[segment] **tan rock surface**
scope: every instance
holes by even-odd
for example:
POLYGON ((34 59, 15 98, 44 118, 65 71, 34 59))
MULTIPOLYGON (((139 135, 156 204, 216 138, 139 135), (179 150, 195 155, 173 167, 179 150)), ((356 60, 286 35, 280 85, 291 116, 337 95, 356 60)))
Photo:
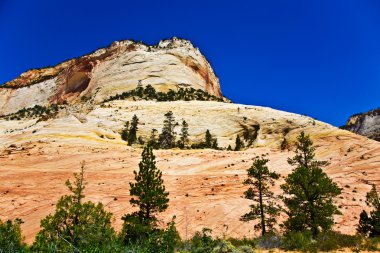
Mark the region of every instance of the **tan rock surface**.
POLYGON ((144 86, 149 84, 161 91, 183 87, 190 87, 203 90, 218 97, 222 97, 219 81, 208 62, 198 49, 193 46, 190 41, 175 38, 168 40, 163 40, 158 45, 150 46, 140 43, 127 40, 113 43, 110 47, 100 49, 88 55, 62 63, 54 67, 39 69, 34 69, 26 72, 16 79, 5 84, 5 87, 0 87, 0 115, 4 115, 37 105, 45 105, 55 103, 61 103, 65 101, 72 103, 78 102, 83 97, 91 97, 93 103, 99 103, 113 95, 133 89, 140 83, 144 86))
MULTIPOLYGON (((241 197, 245 188, 242 182, 254 156, 266 154, 270 160, 269 166, 283 175, 290 172, 291 168, 285 160, 294 154, 287 149, 281 150, 284 137, 290 144, 290 148, 296 137, 302 130, 311 135, 317 146, 317 158, 330 161, 331 165, 325 170, 343 189, 342 199, 338 199, 343 215, 336 218, 336 229, 346 233, 354 233, 360 212, 365 206, 365 194, 370 188, 369 183, 375 183, 379 186, 380 147, 379 143, 307 117, 275 110, 268 108, 216 102, 185 101, 169 102, 139 101, 114 101, 103 106, 97 105, 89 113, 75 114, 63 111, 57 118, 39 122, 35 120, 6 121, 0 119, 0 195, 0 219, 19 217, 24 220, 23 230, 28 242, 32 242, 39 228, 39 220, 54 211, 54 206, 61 195, 67 192, 64 185, 65 180, 72 177, 72 173, 78 171, 80 162, 86 161, 87 199, 104 203, 108 209, 114 213, 114 224, 119 229, 121 225, 121 215, 132 211, 129 204, 129 182, 133 177, 133 170, 137 170, 141 152, 139 147, 128 147, 120 138, 119 132, 125 122, 135 114, 139 117, 140 123, 138 135, 149 136, 151 129, 156 128, 160 132, 165 113, 171 109, 179 123, 184 118, 189 124, 189 131, 192 142, 200 141, 207 128, 218 138, 219 146, 226 147, 230 144, 234 148, 234 140, 237 134, 242 134, 247 127, 259 126, 258 136, 251 148, 240 152, 207 150, 155 150, 158 168, 163 171, 165 183, 170 194, 170 206, 167 212, 161 216, 162 221, 167 221, 176 214, 179 231, 183 237, 189 236, 203 227, 208 227, 214 230, 214 235, 243 236, 253 236, 253 223, 241 223, 238 218, 247 211, 250 202, 241 197)), ((280 194, 279 185, 275 185, 275 191, 280 194)))

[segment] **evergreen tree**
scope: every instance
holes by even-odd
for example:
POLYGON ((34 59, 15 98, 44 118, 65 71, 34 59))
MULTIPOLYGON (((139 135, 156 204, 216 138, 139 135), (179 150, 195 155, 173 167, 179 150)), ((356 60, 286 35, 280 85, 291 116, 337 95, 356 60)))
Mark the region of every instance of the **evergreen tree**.
POLYGON ((188 125, 186 121, 184 120, 183 119, 182 124, 180 136, 180 142, 179 144, 180 148, 185 148, 187 145, 189 141, 188 136, 189 138, 188 129, 188 125))
POLYGON ((242 150, 240 149, 244 147, 244 146, 241 140, 239 135, 237 135, 235 143, 235 151, 237 151, 242 150))
POLYGON ((218 150, 219 149, 217 140, 215 137, 212 142, 212 148, 218 150))
POLYGON ((159 135, 159 139, 160 147, 166 149, 175 147, 175 136, 174 129, 176 124, 175 122, 175 118, 171 110, 164 115, 165 116, 164 125, 161 134, 159 135))
POLYGON ((366 198, 366 203, 369 207, 373 209, 370 213, 370 216, 364 209, 360 215, 360 218, 358 226, 357 231, 361 234, 372 237, 379 237, 380 235, 380 199, 375 185, 372 185, 372 187, 371 191, 367 193, 366 198))
POLYGON ((232 151, 232 148, 230 144, 229 146, 228 144, 227 151, 232 151))
POLYGON ((128 120, 125 124, 123 130, 122 128, 121 136, 122 140, 127 141, 128 141, 129 137, 129 122, 128 120))
POLYGON ((23 223, 21 219, 15 219, 14 221, 8 220, 4 222, 3 223, 0 219, 0 252, 26 252, 27 246, 26 248, 26 244, 23 241, 24 238, 22 237, 20 224, 21 225, 23 223))
POLYGON ((57 204, 55 213, 49 215, 41 221, 41 230, 36 236, 36 240, 32 247, 33 251, 40 252, 111 252, 116 235, 111 225, 111 220, 112 214, 104 210, 104 206, 101 203, 95 204, 90 201, 83 203, 85 185, 84 180, 84 164, 82 164, 80 174, 74 173, 75 179, 73 184, 67 179, 66 184, 72 194, 61 197, 57 204))
POLYGON ((133 198, 129 201, 133 206, 138 208, 137 212, 123 216, 124 224, 123 229, 124 242, 143 240, 144 237, 148 237, 157 227, 157 213, 163 212, 167 209, 169 200, 168 196, 169 194, 165 189, 162 178, 162 173, 156 166, 155 157, 152 150, 152 147, 146 146, 142 153, 142 159, 139 165, 139 172, 134 171, 135 181, 130 183, 130 194, 133 198))
POLYGON ((128 145, 131 145, 136 142, 137 138, 138 125, 139 121, 138 117, 135 115, 132 117, 131 126, 129 130, 128 139, 128 145))
POLYGON ((242 216, 241 219, 243 221, 249 221, 253 220, 260 219, 260 222, 254 227, 257 229, 261 229, 261 233, 264 237, 268 230, 271 230, 276 222, 276 218, 279 214, 280 207, 273 201, 275 197, 273 192, 269 188, 270 186, 274 186, 275 180, 279 179, 280 174, 270 171, 266 165, 269 160, 261 158, 257 158, 253 161, 253 165, 247 170, 248 174, 248 178, 243 183, 250 186, 244 193, 244 197, 251 200, 255 202, 255 204, 250 205, 251 210, 247 213, 242 216))
POLYGON ((207 129, 205 136, 205 148, 211 148, 212 146, 212 140, 213 142, 212 136, 209 130, 207 129))
POLYGON ((321 167, 328 165, 328 162, 315 160, 315 148, 310 138, 302 132, 297 138, 296 151, 296 155, 292 158, 287 159, 289 164, 297 167, 287 177, 284 184, 281 187, 285 194, 284 201, 288 218, 283 224, 287 231, 300 231, 311 230, 313 237, 316 237, 320 230, 326 231, 330 229, 334 223, 333 215, 341 214, 334 202, 334 198, 341 194, 341 190, 336 183, 331 180, 321 167))
POLYGON ((148 144, 149 145, 153 148, 155 149, 159 148, 159 145, 157 137, 157 132, 159 132, 155 129, 152 129, 151 132, 150 138, 148 144))

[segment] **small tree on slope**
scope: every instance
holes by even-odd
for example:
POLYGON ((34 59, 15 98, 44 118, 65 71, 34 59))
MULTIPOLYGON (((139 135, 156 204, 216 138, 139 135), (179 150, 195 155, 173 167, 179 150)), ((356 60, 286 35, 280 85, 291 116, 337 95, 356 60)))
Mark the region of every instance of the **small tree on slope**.
POLYGON ((297 138, 296 151, 296 155, 292 158, 288 158, 288 163, 297 167, 287 177, 284 184, 280 186, 284 192, 284 202, 287 209, 286 211, 288 218, 283 224, 287 231, 300 231, 311 230, 314 238, 322 230, 330 230, 334 222, 333 216, 341 214, 334 202, 334 198, 341 194, 341 190, 336 183, 331 180, 321 167, 328 165, 328 162, 315 160, 315 149, 310 138, 302 132, 297 138))
POLYGON ((257 229, 261 229, 261 234, 264 235, 273 228, 273 226, 276 222, 276 218, 279 214, 280 209, 274 201, 274 196, 273 192, 269 188, 270 186, 274 186, 275 180, 277 180, 280 175, 274 172, 270 172, 266 164, 269 160, 261 158, 257 158, 253 161, 253 165, 247 170, 248 177, 243 184, 251 186, 244 193, 244 197, 251 200, 255 202, 255 204, 250 205, 251 210, 247 213, 242 216, 241 219, 243 221, 249 221, 258 219, 261 221, 254 227, 257 229))
POLYGON ((370 215, 364 210, 361 212, 358 226, 357 231, 362 234, 368 236, 372 237, 376 237, 380 236, 380 199, 375 185, 372 185, 372 189, 367 193, 366 198, 366 204, 373 209, 370 213, 370 215))
POLYGON ((57 204, 55 213, 49 215, 41 221, 41 226, 42 230, 36 235, 36 240, 32 247, 33 251, 40 252, 108 252, 112 251, 113 243, 115 240, 116 235, 111 225, 111 213, 105 211, 104 207, 101 203, 95 204, 90 201, 83 203, 85 185, 84 180, 84 163, 79 174, 75 173, 75 180, 73 184, 67 179, 66 184, 72 195, 66 195, 61 197, 57 204))
POLYGON ((167 209, 169 200, 168 196, 169 194, 165 189, 162 178, 162 173, 156 166, 155 157, 151 145, 144 148, 142 155, 142 159, 139 165, 139 172, 134 171, 135 181, 130 183, 130 194, 133 198, 129 201, 133 206, 139 208, 136 212, 126 215, 122 218, 124 221, 123 230, 124 240, 125 242, 143 240, 157 227, 157 213, 163 212, 167 209))

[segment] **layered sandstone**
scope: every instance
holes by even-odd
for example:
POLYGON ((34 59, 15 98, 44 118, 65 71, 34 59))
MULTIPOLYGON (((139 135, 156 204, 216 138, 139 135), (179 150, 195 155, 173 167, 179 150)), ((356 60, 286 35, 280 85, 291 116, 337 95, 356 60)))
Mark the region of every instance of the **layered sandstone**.
POLYGON ((222 97, 219 81, 207 60, 188 40, 174 39, 160 41, 157 45, 151 46, 129 40, 114 42, 110 47, 100 49, 88 55, 62 63, 54 67, 30 70, 14 80, 7 83, 0 89, 0 115, 10 114, 24 108, 28 108, 37 105, 45 106, 56 103, 79 103, 83 97, 89 99, 96 104, 100 103, 111 96, 133 89, 139 84, 143 86, 150 84, 157 90, 162 91, 175 90, 181 87, 190 87, 203 90, 218 97, 222 97))
MULTIPOLYGON (((163 171, 164 181, 170 197, 169 209, 159 217, 162 225, 175 215, 181 237, 187 238, 204 227, 212 228, 215 236, 251 236, 255 233, 252 222, 244 223, 238 219, 248 210, 250 202, 242 197, 245 187, 242 183, 255 156, 264 156, 270 160, 269 167, 283 175, 273 189, 277 195, 282 193, 279 187, 285 177, 292 169, 287 162, 287 158, 293 156, 295 139, 302 130, 310 135, 317 148, 317 159, 326 160, 331 163, 325 170, 343 189, 343 195, 336 200, 343 215, 336 218, 336 230, 348 233, 354 233, 361 209, 366 208, 365 195, 373 183, 380 187, 380 143, 305 116, 262 107, 211 101, 183 101, 161 102, 138 99, 104 101, 111 96, 135 88, 139 83, 144 86, 149 84, 161 91, 186 87, 200 89, 218 97, 222 97, 218 80, 206 59, 188 41, 174 39, 162 41, 155 47, 129 41, 116 42, 110 48, 100 49, 87 56, 65 62, 52 68, 29 71, 0 89, 0 116, 37 105, 62 104, 57 112, 48 117, 17 115, 13 117, 0 117, 0 219, 13 219, 17 217, 26 222, 21 226, 28 242, 32 242, 39 229, 40 220, 53 211, 60 196, 67 193, 64 182, 79 170, 81 160, 86 162, 86 199, 101 202, 114 214, 114 226, 120 230, 122 216, 133 211, 129 204, 129 183, 133 178, 133 171, 137 170, 143 145, 127 146, 119 135, 123 127, 135 114, 139 118, 138 135, 146 143, 153 129, 161 132, 165 113, 172 111, 179 125, 185 119, 189 126, 190 144, 201 142, 208 128, 223 150, 189 149, 155 150, 158 168, 163 171), (244 140, 245 148, 241 151, 226 151, 229 145, 234 148, 237 134, 244 140)), ((180 125, 174 130, 179 133, 180 125)))

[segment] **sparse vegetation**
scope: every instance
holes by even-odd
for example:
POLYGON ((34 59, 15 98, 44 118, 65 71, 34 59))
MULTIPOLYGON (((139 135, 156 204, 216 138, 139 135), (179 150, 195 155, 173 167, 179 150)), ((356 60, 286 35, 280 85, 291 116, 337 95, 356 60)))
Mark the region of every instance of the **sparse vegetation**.
POLYGON ((138 99, 151 100, 155 100, 160 102, 169 101, 180 101, 178 100, 187 101, 195 100, 204 101, 213 101, 224 102, 224 99, 212 95, 207 92, 200 89, 188 88, 180 88, 176 91, 170 89, 167 93, 156 91, 153 86, 147 85, 144 89, 140 83, 135 89, 118 94, 110 97, 102 102, 109 102, 115 100, 138 99))
POLYGON ((47 107, 43 106, 35 105, 34 107, 28 108, 24 108, 14 113, 3 116, 0 117, 6 120, 19 120, 29 118, 27 119, 32 119, 37 118, 41 121, 43 121, 52 118, 57 115, 57 114, 62 107, 63 109, 63 105, 52 104, 52 105, 47 107))

